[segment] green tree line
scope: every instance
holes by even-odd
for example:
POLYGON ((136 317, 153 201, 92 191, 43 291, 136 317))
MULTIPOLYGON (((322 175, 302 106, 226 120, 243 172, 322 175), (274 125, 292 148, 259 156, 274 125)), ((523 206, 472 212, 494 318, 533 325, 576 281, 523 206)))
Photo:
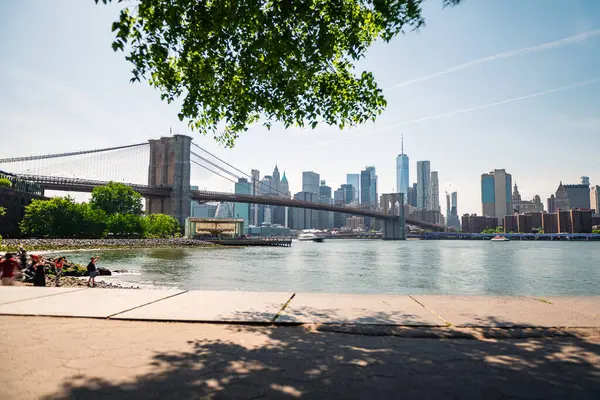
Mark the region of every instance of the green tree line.
POLYGON ((110 234, 120 236, 131 236, 149 238, 158 237, 162 238, 177 235, 180 231, 180 226, 177 220, 170 216, 162 214, 143 215, 142 197, 130 187, 119 183, 111 182, 107 185, 94 188, 89 202, 77 203, 72 197, 57 197, 47 200, 35 200, 25 208, 25 215, 19 226, 24 235, 49 238, 53 237, 70 238, 101 238, 110 234))

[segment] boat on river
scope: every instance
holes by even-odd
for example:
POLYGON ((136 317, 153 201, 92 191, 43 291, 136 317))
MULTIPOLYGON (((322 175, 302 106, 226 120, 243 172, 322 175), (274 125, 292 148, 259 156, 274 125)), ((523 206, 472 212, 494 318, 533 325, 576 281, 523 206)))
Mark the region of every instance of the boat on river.
POLYGON ((494 237, 490 240, 493 241, 509 241, 509 239, 507 237, 498 235, 494 237))
POLYGON ((319 242, 319 243, 324 241, 324 238, 320 236, 318 236, 313 233, 303 233, 298 236, 298 240, 301 241, 306 241, 319 242))

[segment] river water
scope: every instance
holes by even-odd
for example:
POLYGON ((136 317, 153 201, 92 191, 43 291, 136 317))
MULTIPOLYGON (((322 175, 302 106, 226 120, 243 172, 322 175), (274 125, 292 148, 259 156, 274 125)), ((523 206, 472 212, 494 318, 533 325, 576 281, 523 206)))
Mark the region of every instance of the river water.
MULTIPOLYGON (((479 241, 391 241, 369 240, 330 240, 323 243, 295 242, 291 248, 260 247, 205 249, 147 249, 94 251, 102 258, 97 264, 113 270, 128 270, 110 277, 100 277, 104 280, 149 287, 216 290, 271 291, 382 294, 544 295, 600 295, 600 242, 577 242, 521 241, 501 242, 479 241)), ((75 252, 67 255, 74 261, 86 264, 91 252, 75 252)))

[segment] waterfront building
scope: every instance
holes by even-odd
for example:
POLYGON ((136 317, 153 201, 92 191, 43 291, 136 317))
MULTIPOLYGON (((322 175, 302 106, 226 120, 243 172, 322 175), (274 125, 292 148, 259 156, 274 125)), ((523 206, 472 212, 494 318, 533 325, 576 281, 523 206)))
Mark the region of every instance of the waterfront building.
POLYGON ((559 209, 556 214, 557 214, 557 219, 558 223, 557 225, 559 234, 560 233, 571 233, 571 218, 570 211, 568 210, 563 210, 559 209))
POLYGON ((319 195, 319 191, 320 175, 314 172, 310 171, 304 171, 302 174, 302 192, 306 192, 315 194, 317 198, 319 195))
POLYGON ((361 176, 360 174, 347 174, 346 184, 352 185, 354 188, 354 196, 353 200, 359 202, 360 204, 360 194, 361 194, 360 190, 361 190, 360 186, 361 176))
POLYGON ((515 215, 505 215, 503 218, 503 223, 504 233, 513 233, 518 231, 517 216, 515 215))
POLYGON ((571 229, 571 233, 592 233, 592 211, 588 209, 570 209, 571 229))
MULTIPOLYGON (((321 229, 329 230, 333 229, 334 225, 334 217, 333 212, 325 211, 318 211, 318 228, 321 229)), ((327 185, 325 180, 321 180, 319 188, 319 203, 330 205, 333 205, 334 203, 332 196, 332 191, 331 187, 327 185)))
POLYGON ((560 210, 568 210, 570 209, 569 198, 568 194, 564 187, 563 183, 561 181, 556 191, 555 202, 555 208, 557 211, 560 210))
POLYGON ((586 209, 590 209, 590 188, 589 183, 585 184, 568 184, 564 185, 564 189, 566 190, 569 201, 569 208, 571 209, 575 208, 586 209))
POLYGON ((517 214, 517 228, 519 233, 531 233, 532 229, 533 228, 531 215, 527 214, 517 214))
POLYGON ((346 218, 346 228, 353 230, 362 230, 365 228, 364 217, 355 216, 351 216, 351 217, 346 218))
POLYGON ((556 213, 543 213, 541 214, 542 220, 542 228, 545 234, 546 233, 558 233, 558 217, 556 213))
POLYGON ((594 211, 595 215, 600 215, 600 186, 596 184, 596 186, 591 187, 590 194, 590 208, 594 211))
POLYGON ((417 201, 416 207, 421 210, 426 210, 430 209, 431 187, 430 183, 431 177, 430 165, 430 161, 417 161, 417 201))
MULTIPOLYGON (((233 208, 233 214, 235 219, 244 219, 243 231, 246 232, 250 223, 249 217, 250 215, 250 205, 246 203, 234 203, 233 208)), ((251 185, 249 181, 245 178, 239 178, 235 186, 234 190, 236 194, 251 195, 251 185)))
POLYGON ((404 153, 403 148, 403 135, 401 141, 401 153, 397 156, 396 161, 396 189, 397 193, 404 193, 405 204, 408 202, 409 176, 409 157, 404 153))
POLYGON ((543 211, 539 212, 535 212, 527 213, 526 214, 531 216, 531 220, 532 228, 535 229, 542 229, 542 219, 543 211))
POLYGON ((431 171, 430 183, 431 187, 430 192, 430 198, 429 205, 431 210, 437 211, 441 211, 439 199, 439 180, 437 171, 431 171))
POLYGON ((556 200, 554 194, 550 194, 552 195, 547 199, 547 212, 550 213, 555 213, 556 211, 556 200))
POLYGON ((291 236, 291 232, 289 228, 276 224, 264 223, 257 227, 250 227, 247 233, 253 236, 264 237, 287 237, 291 236))
POLYGON ((512 178, 510 174, 506 173, 505 169, 496 169, 486 174, 482 174, 481 179, 482 207, 482 215, 490 217, 495 217, 499 223, 503 221, 503 216, 513 214, 512 196, 511 192, 512 184, 512 178))
POLYGON ((461 228, 463 233, 480 233, 485 230, 490 229, 496 229, 498 225, 498 220, 496 217, 482 216, 464 214, 461 219, 461 228))
POLYGON ((371 175, 370 171, 365 169, 366 170, 361 171, 360 188, 361 193, 360 196, 360 204, 364 206, 370 207, 372 206, 371 199, 371 175))

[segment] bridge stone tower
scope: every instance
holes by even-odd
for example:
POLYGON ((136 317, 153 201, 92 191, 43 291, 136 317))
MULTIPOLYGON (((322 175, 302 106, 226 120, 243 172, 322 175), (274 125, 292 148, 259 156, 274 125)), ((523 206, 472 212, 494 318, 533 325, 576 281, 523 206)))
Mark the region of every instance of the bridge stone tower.
POLYGON ((148 185, 152 187, 171 187, 170 198, 146 198, 146 210, 148 214, 161 213, 170 215, 177 219, 182 226, 185 224, 185 219, 190 216, 191 203, 190 186, 190 150, 192 138, 184 135, 174 135, 170 137, 163 137, 157 140, 149 140, 150 150, 148 177, 148 185))
POLYGON ((404 198, 404 193, 391 193, 389 194, 382 194, 380 197, 381 206, 385 214, 398 216, 398 218, 384 220, 383 239, 386 240, 405 240, 406 237, 405 232, 404 198))

